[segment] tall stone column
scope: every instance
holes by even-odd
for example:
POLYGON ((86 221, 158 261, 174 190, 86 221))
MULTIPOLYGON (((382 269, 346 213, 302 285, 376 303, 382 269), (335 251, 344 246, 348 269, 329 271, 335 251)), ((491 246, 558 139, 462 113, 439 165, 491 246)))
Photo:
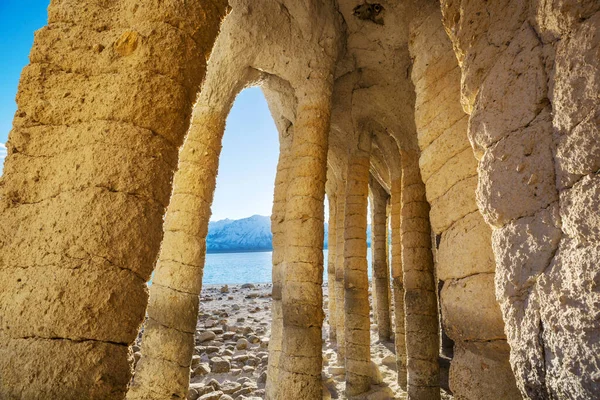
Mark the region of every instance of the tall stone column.
POLYGON ((17 97, 18 108, 9 140, 0 198, 0 398, 111 399, 123 399, 131 373, 128 347, 135 340, 147 304, 147 285, 162 239, 162 217, 170 196, 172 173, 177 163, 177 151, 188 128, 192 106, 204 74, 205 64, 227 5, 227 1, 182 3, 171 2, 122 2, 110 7, 105 3, 64 0, 50 3, 48 25, 37 32, 28 65, 23 71, 17 97))
POLYGON ((180 151, 178 169, 174 176, 171 198, 165 217, 163 241, 151 288, 141 351, 142 356, 137 364, 134 379, 127 395, 128 399, 163 399, 171 396, 186 397, 189 386, 190 366, 194 348, 194 336, 196 329, 206 248, 206 240, 226 119, 236 95, 247 84, 257 79, 257 73, 243 73, 239 67, 227 71, 227 80, 222 80, 224 64, 220 60, 223 42, 218 38, 201 92, 195 105, 188 134, 180 151))
POLYGON ((395 323, 394 328, 395 348, 397 364, 398 384, 403 390, 407 389, 406 345, 405 328, 404 282, 402 263, 401 228, 401 203, 402 184, 401 177, 394 177, 391 182, 390 211, 391 237, 391 262, 394 308, 394 319, 395 323))
POLYGON ((374 312, 377 316, 378 335, 381 341, 389 341, 391 334, 390 305, 389 295, 390 277, 388 264, 387 241, 387 208, 388 196, 384 189, 375 179, 371 178, 370 181, 372 196, 371 206, 372 210, 372 240, 371 247, 372 251, 373 273, 373 279, 375 288, 374 303, 374 312))
POLYGON ((327 269, 328 285, 328 291, 329 331, 329 338, 332 342, 336 340, 336 328, 337 308, 335 288, 336 257, 337 239, 337 197, 334 190, 333 189, 328 197, 329 211, 328 234, 328 265, 327 269))
POLYGON ((443 0, 442 5, 444 24, 461 65, 461 91, 463 108, 469 113, 468 136, 478 158, 477 205, 486 222, 492 227, 492 245, 496 262, 495 293, 503 314, 512 370, 522 395, 530 399, 583 399, 596 397, 599 392, 598 365, 600 320, 597 316, 598 292, 597 287, 600 221, 598 217, 600 181, 600 155, 597 145, 600 141, 600 65, 597 45, 600 40, 600 4, 597 0, 563 1, 511 1, 503 5, 476 0, 465 10, 456 2, 443 0), (485 38, 496 38, 491 43, 485 38))
POLYGON ((272 312, 271 333, 269 344, 269 356, 266 387, 267 396, 272 397, 278 384, 278 376, 280 368, 280 361, 282 346, 283 317, 282 310, 282 271, 285 258, 285 226, 286 196, 289 179, 290 157, 290 148, 293 135, 293 124, 288 129, 288 136, 280 138, 280 153, 275 181, 274 200, 271 218, 271 228, 273 236, 272 242, 273 246, 272 261, 272 279, 273 283, 271 308, 272 312))
POLYGON ((180 153, 179 168, 174 177, 172 197, 165 218, 163 242, 152 284, 142 345, 142 357, 138 363, 134 382, 127 398, 164 398, 176 394, 182 398, 187 395, 191 357, 193 352, 205 255, 206 240, 221 146, 221 141, 225 126, 226 113, 222 111, 212 112, 201 108, 193 116, 189 134, 180 153))
POLYGON ((420 174, 417 152, 408 152, 404 151, 400 154, 402 159, 401 230, 402 261, 405 295, 405 320, 408 378, 407 390, 409 398, 428 400, 440 398, 438 353, 439 345, 439 332, 437 294, 434 279, 434 267, 431 249, 431 236, 429 220, 429 206, 425 197, 425 187, 420 174))
POLYGON ((344 264, 345 309, 346 363, 346 396, 353 396, 369 390, 371 377, 370 368, 370 322, 369 291, 366 236, 367 222, 369 174, 370 162, 370 138, 367 134, 363 134, 359 144, 359 149, 354 151, 349 157, 347 171, 344 264))
POLYGON ((322 330, 323 314, 322 303, 324 215, 323 216, 327 162, 328 136, 330 125, 331 95, 332 83, 329 75, 309 80, 304 88, 297 91, 298 101, 293 142, 290 151, 290 176, 286 197, 285 232, 286 250, 282 273, 282 291, 283 337, 277 386, 269 398, 278 400, 320 398, 322 394, 321 374, 322 364, 322 330))
POLYGON ((345 227, 346 205, 346 171, 343 172, 342 177, 338 183, 336 201, 337 199, 337 208, 336 212, 337 216, 336 227, 336 262, 335 279, 336 311, 336 328, 337 350, 338 355, 337 359, 340 364, 345 365, 346 346, 345 327, 345 300, 344 277, 344 257, 345 241, 344 237, 345 227))

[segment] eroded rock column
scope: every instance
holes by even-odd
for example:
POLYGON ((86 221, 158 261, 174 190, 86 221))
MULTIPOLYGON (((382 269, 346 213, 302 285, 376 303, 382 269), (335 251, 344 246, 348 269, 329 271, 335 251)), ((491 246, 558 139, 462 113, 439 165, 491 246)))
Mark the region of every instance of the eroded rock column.
POLYGON ((335 194, 335 189, 332 189, 328 197, 329 212, 328 233, 328 260, 327 264, 328 300, 329 324, 329 339, 332 341, 336 341, 336 327, 337 309, 335 287, 336 258, 337 238, 337 197, 335 194))
POLYGON ((374 313, 377 315, 377 322, 379 339, 383 341, 389 341, 391 334, 390 305, 389 295, 390 277, 388 264, 387 241, 387 205, 389 197, 381 185, 375 179, 371 178, 370 183, 372 195, 371 203, 372 213, 372 241, 371 245, 372 251, 373 273, 373 278, 375 289, 374 313))
POLYGON ((142 356, 136 367, 136 372, 128 395, 128 399, 160 399, 173 396, 183 398, 187 396, 198 314, 206 247, 206 239, 226 119, 235 97, 243 87, 259 77, 256 71, 229 65, 227 80, 222 79, 225 67, 222 59, 223 37, 217 40, 202 89, 194 109, 188 134, 180 151, 178 168, 173 180, 173 191, 165 217, 164 236, 150 294, 141 352, 142 356))
POLYGON ((394 307, 394 326, 395 348, 398 378, 398 383, 403 390, 407 389, 406 347, 405 326, 404 282, 402 263, 401 222, 401 212, 402 204, 401 200, 402 186, 401 177, 396 177, 392 180, 390 201, 391 207, 390 214, 391 236, 391 262, 393 293, 394 307))
POLYGON ((267 396, 272 396, 276 390, 272 385, 277 385, 280 366, 280 361, 282 345, 283 318, 282 309, 282 268, 285 258, 285 220, 287 187, 289 182, 290 154, 290 148, 293 136, 293 124, 287 129, 286 136, 280 135, 280 151, 275 182, 274 200, 271 218, 271 228, 273 236, 272 243, 273 247, 272 260, 272 280, 273 284, 271 308, 272 312, 271 333, 269 343, 269 357, 267 373, 268 378, 266 388, 267 396))
POLYGON ((366 233, 367 225, 368 193, 371 138, 366 134, 361 134, 359 141, 359 148, 350 155, 348 161, 346 190, 344 268, 345 303, 346 375, 346 396, 353 396, 369 390, 371 377, 370 370, 370 322, 369 291, 367 255, 367 240, 366 233))
POLYGON ((469 115, 469 137, 479 158, 477 204, 486 221, 493 229, 492 245, 496 260, 496 294, 502 310, 507 338, 511 348, 511 363, 521 394, 530 399, 582 399, 595 397, 600 390, 600 382, 596 377, 600 347, 596 332, 600 330, 597 314, 598 295, 595 283, 599 267, 591 261, 599 258, 598 235, 600 224, 597 215, 599 182, 597 173, 600 159, 597 145, 600 103, 598 97, 600 66, 598 61, 600 5, 597 1, 508 2, 491 6, 488 2, 474 0, 465 11, 452 1, 442 1, 444 21, 461 65, 462 103, 469 115))
POLYGON ((460 99, 460 69, 450 42, 443 27, 438 3, 422 8, 422 17, 411 22, 409 47, 413 60, 411 78, 416 88, 415 121, 417 129, 417 139, 421 152, 419 160, 421 175, 426 187, 426 197, 431 206, 430 220, 436 244, 434 249, 438 284, 442 286, 439 298, 443 330, 454 341, 453 354, 449 374, 449 386, 455 396, 462 398, 487 398, 512 400, 520 397, 509 362, 509 347, 506 340, 501 312, 496 300, 494 287, 495 265, 491 242, 491 232, 477 208, 475 192, 477 185, 477 162, 467 136, 468 116, 462 109, 460 99))
POLYGON ((323 317, 322 300, 324 215, 323 210, 327 163, 327 145, 330 118, 332 81, 327 70, 322 78, 313 77, 298 93, 298 103, 293 142, 290 151, 290 177, 286 199, 285 231, 286 251, 282 274, 283 284, 282 288, 283 338, 278 379, 270 400, 318 398, 322 397, 321 372, 322 367, 321 338, 323 317))
POLYGON ((429 206, 425 197, 425 186, 422 181, 418 165, 418 155, 416 151, 410 152, 401 152, 402 174, 401 244, 402 248, 402 264, 404 279, 406 316, 405 321, 408 377, 407 390, 410 399, 440 399, 438 354, 439 344, 438 306, 434 277, 429 220, 429 206))
POLYGON ((340 364, 345 365, 346 346, 345 327, 345 300, 344 277, 345 222, 346 214, 346 171, 338 183, 337 201, 336 244, 336 259, 335 282, 335 292, 337 309, 336 312, 336 333, 337 351, 338 355, 337 359, 340 364))
POLYGON ((50 4, 48 26, 37 32, 29 64, 22 73, 17 101, 19 107, 10 136, 1 189, 0 268, 0 398, 21 398, 102 399, 123 398, 131 375, 128 350, 143 319, 147 300, 146 282, 150 276, 162 238, 162 216, 169 201, 172 173, 177 163, 177 150, 188 128, 192 105, 204 73, 205 59, 212 46, 228 2, 182 4, 173 2, 119 2, 110 7, 103 3, 66 0, 50 4))
POLYGON ((141 351, 143 356, 138 363, 133 386, 128 395, 130 399, 163 398, 174 395, 182 398, 186 396, 189 384, 190 365, 193 351, 205 255, 206 239, 221 147, 221 143, 228 108, 196 107, 189 133, 180 153, 179 168, 174 177, 172 197, 165 218, 164 237, 158 262, 150 291, 150 298, 141 351))

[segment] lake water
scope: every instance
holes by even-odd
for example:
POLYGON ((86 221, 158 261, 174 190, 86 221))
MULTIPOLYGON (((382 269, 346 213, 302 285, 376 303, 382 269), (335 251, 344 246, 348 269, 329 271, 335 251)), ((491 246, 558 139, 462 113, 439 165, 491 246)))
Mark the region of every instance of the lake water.
MULTIPOLYGON (((272 252, 246 252, 244 253, 215 253, 207 254, 205 264, 203 280, 203 284, 207 285, 216 284, 233 284, 256 283, 268 283, 272 281, 272 252)), ((328 251, 324 249, 324 281, 326 281, 327 261, 328 251)), ((371 249, 369 248, 367 252, 367 257, 369 265, 369 277, 371 277, 371 249)))

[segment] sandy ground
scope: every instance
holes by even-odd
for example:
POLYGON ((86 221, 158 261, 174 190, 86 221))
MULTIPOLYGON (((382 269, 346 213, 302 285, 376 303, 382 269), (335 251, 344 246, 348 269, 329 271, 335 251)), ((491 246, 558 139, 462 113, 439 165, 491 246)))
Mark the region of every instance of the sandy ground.
MULTIPOLYGON (((271 311, 271 284, 246 284, 242 285, 208 285, 203 288, 201 296, 201 306, 197 327, 195 354, 192 361, 192 376, 188 399, 214 400, 249 399, 255 400, 264 398, 268 358, 268 345, 270 333, 271 311)), ((375 365, 372 389, 368 393, 352 398, 358 400, 406 399, 406 393, 401 390, 396 382, 395 357, 393 350, 393 342, 379 342, 375 325, 371 325, 371 357, 375 365)), ((324 387, 323 398, 346 399, 345 393, 344 369, 337 361, 335 343, 331 343, 328 338, 329 328, 326 317, 323 332, 323 377, 324 387)), ((324 286, 324 305, 328 303, 328 288, 324 286)))

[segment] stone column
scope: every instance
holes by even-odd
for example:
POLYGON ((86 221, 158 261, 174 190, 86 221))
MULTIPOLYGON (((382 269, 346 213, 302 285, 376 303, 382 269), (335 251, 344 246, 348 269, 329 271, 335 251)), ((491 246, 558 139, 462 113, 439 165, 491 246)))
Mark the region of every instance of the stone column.
POLYGON ((211 49, 228 2, 223 1, 180 4, 173 2, 123 2, 109 8, 105 3, 64 0, 50 3, 48 25, 37 32, 29 64, 23 71, 17 98, 18 108, 9 140, 0 196, 0 374, 0 398, 57 398, 123 399, 131 373, 128 347, 135 339, 147 305, 147 285, 162 239, 162 217, 170 196, 172 173, 177 163, 177 151, 188 128, 192 106, 204 73, 206 58, 211 49))
POLYGON ((401 230, 402 261, 405 295, 405 320, 408 378, 407 391, 410 399, 440 399, 438 354, 439 344, 439 330, 436 286, 434 282, 433 259, 431 248, 431 236, 429 220, 429 206, 425 197, 425 188, 420 175, 417 152, 408 152, 404 151, 400 154, 402 159, 401 230))
POLYGON ((373 273, 373 279, 375 288, 374 303, 374 312, 377 316, 378 335, 381 341, 389 341, 391 334, 390 305, 389 297, 390 275, 389 276, 387 245, 387 206, 388 196, 384 189, 375 179, 371 178, 370 183, 372 195, 371 205, 372 211, 372 240, 371 247, 372 251, 373 273))
POLYGON ((461 104, 469 114, 468 135, 478 160, 477 206, 486 221, 492 228, 492 245, 496 262, 495 292, 502 311, 510 353, 510 362, 522 395, 529 399, 595 398, 600 391, 600 382, 597 378, 600 344, 595 333, 600 331, 600 321, 597 317, 598 292, 597 287, 600 221, 598 217, 600 181, 600 155, 597 145, 600 141, 600 65, 598 54, 600 35, 600 4, 597 0, 508 2, 504 5, 477 0, 464 9, 456 2, 443 0, 442 7, 445 27, 461 65, 461 104), (490 43, 486 38, 498 38, 490 43))
POLYGON ((190 364, 194 347, 194 336, 196 328, 205 256, 206 238, 210 216, 222 139, 228 107, 201 107, 195 110, 188 136, 180 153, 179 168, 174 177, 172 197, 165 218, 163 242, 151 288, 141 352, 142 356, 137 366, 134 382, 128 395, 130 399, 166 398, 175 394, 183 398, 188 394, 190 364))
POLYGON ((370 368, 370 322, 369 293, 366 233, 367 225, 368 191, 370 160, 370 138, 367 134, 363 134, 359 144, 359 149, 349 156, 347 172, 344 262, 345 313, 346 359, 346 396, 354 396, 369 390, 371 377, 370 368))
POLYGON ((322 397, 321 371, 322 367, 322 341, 321 337, 323 317, 322 300, 324 218, 323 214, 327 161, 328 135, 330 126, 331 93, 332 83, 328 76, 310 79, 304 88, 297 91, 298 103, 293 141, 290 151, 290 176, 286 197, 285 232, 286 250, 282 273, 282 291, 283 337, 278 378, 270 399, 309 399, 322 397))
POLYGON ((280 153, 275 181, 274 200, 271 218, 271 228, 273 236, 272 242, 273 246, 272 261, 272 279, 273 283, 271 307, 272 311, 271 334, 269 342, 269 356, 266 387, 267 396, 272 398, 276 390, 280 365, 279 361, 281 356, 283 323, 282 306, 282 267, 285 257, 285 226, 286 194, 289 180, 290 156, 290 148, 293 135, 293 125, 289 126, 286 137, 280 136, 280 153))
POLYGON ((344 238, 346 209, 346 174, 345 170, 337 186, 338 192, 336 199, 337 203, 336 240, 336 264, 335 279, 336 311, 336 328, 337 350, 338 355, 337 360, 341 365, 345 365, 345 349, 346 345, 345 332, 345 300, 344 277, 344 256, 345 242, 344 238))
POLYGON ((391 237, 392 246, 391 251, 391 262, 394 308, 394 326, 395 348, 397 363, 398 383, 403 390, 406 390, 407 386, 406 351, 405 324, 404 287, 404 281, 402 265, 401 224, 401 177, 394 177, 391 183, 390 209, 391 237))
POLYGON ((337 309, 335 287, 336 258, 337 236, 337 197, 334 190, 332 190, 330 195, 328 195, 329 212, 328 235, 328 265, 327 269, 328 285, 328 291, 329 331, 329 338, 332 342, 336 340, 336 327, 337 309))

